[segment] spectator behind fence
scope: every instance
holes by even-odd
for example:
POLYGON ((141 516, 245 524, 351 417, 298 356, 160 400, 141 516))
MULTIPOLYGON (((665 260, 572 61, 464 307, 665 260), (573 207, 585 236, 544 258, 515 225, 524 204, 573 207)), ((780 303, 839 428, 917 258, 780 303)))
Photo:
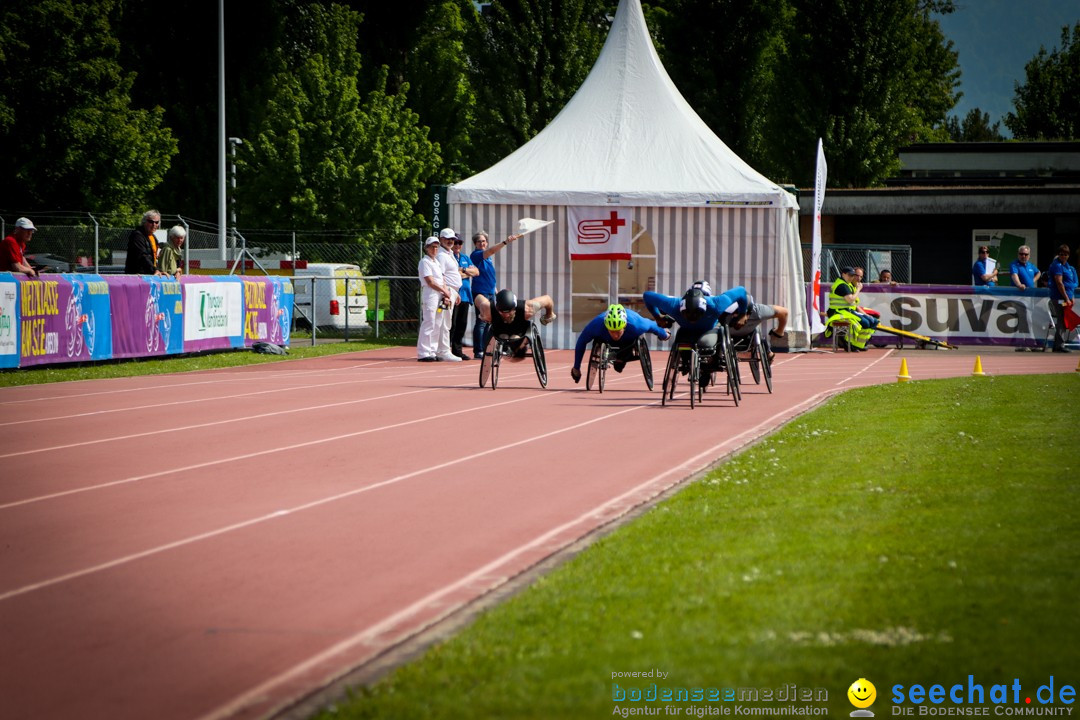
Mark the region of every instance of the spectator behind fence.
POLYGON ((978 258, 972 267, 971 272, 974 286, 995 286, 998 275, 998 270, 997 263, 993 259, 989 258, 989 247, 984 245, 978 248, 978 258))
POLYGON ((1035 288, 1041 273, 1035 265, 1030 262, 1030 246, 1024 245, 1018 249, 1018 255, 1017 260, 1013 261, 1010 267, 1011 279, 1013 286, 1020 290, 1025 291, 1035 288))
POLYGON ((883 269, 879 271, 879 276, 876 282, 882 284, 888 284, 895 285, 898 283, 893 280, 892 274, 890 269, 883 269))
POLYGON ((168 232, 168 241, 161 249, 158 260, 158 268, 162 274, 173 276, 179 280, 183 272, 181 266, 183 261, 182 248, 186 238, 186 231, 183 226, 175 225, 168 232))
POLYGON ((473 352, 475 358, 482 358, 484 339, 489 323, 483 320, 479 311, 480 305, 477 301, 478 297, 483 296, 489 305, 494 302, 494 297, 498 288, 494 264, 489 258, 522 235, 510 235, 505 241, 489 246, 488 234, 482 229, 472 236, 475 250, 469 256, 479 273, 472 283, 473 302, 476 312, 473 336, 474 343, 473 352))
POLYGON ((155 232, 160 226, 160 213, 156 210, 148 210, 143 214, 140 227, 132 230, 128 237, 127 252, 124 273, 129 274, 154 275, 159 274, 156 263, 158 248, 155 232))
POLYGON ((0 246, 0 271, 22 273, 31 278, 38 278, 38 273, 24 257, 27 244, 37 229, 28 218, 22 217, 16 221, 15 226, 11 234, 5 237, 0 246))

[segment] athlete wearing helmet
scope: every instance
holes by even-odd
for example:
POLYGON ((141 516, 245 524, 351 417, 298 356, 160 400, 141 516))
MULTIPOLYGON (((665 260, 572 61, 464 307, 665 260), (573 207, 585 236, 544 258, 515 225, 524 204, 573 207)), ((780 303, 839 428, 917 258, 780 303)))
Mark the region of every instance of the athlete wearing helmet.
POLYGON ((485 353, 490 338, 494 336, 508 338, 516 360, 525 357, 527 348, 527 337, 534 318, 538 316, 541 324, 546 325, 556 319, 552 298, 546 294, 525 301, 519 300, 513 292, 507 289, 503 289, 496 293, 493 303, 483 296, 476 296, 475 301, 478 314, 482 322, 491 323, 483 342, 485 353))
POLYGON ((731 337, 736 341, 736 348, 741 347, 739 339, 751 336, 764 320, 776 318, 777 326, 762 336, 768 358, 771 362, 774 355, 771 344, 770 339, 783 339, 789 313, 786 307, 775 305, 769 305, 755 302, 753 296, 749 295, 745 313, 732 316, 729 324, 731 337))
MULTIPOLYGON (((717 323, 722 320, 726 323, 729 317, 747 313, 748 297, 745 287, 738 286, 715 296, 706 295, 702 287, 692 287, 680 298, 649 291, 644 292, 643 298, 647 308, 656 318, 667 316, 680 326, 674 338, 676 343, 696 344, 699 350, 713 351, 718 340, 717 323)), ((702 386, 709 382, 710 372, 702 372, 700 379, 702 386)), ((714 368, 718 367, 719 359, 717 353, 713 352, 714 368)))
POLYGON ((652 320, 646 319, 636 312, 619 304, 614 304, 591 320, 579 334, 575 349, 574 363, 571 372, 572 379, 577 383, 581 377, 580 367, 588 342, 603 342, 619 349, 612 367, 617 372, 621 372, 627 362, 637 360, 636 347, 638 338, 643 334, 651 333, 665 340, 669 338, 669 332, 652 320))

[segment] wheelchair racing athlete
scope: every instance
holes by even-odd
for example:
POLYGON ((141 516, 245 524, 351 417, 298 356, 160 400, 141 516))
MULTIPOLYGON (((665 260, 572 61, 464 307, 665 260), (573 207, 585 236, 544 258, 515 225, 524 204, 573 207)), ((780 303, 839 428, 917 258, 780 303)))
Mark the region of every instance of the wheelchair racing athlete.
POLYGON ((748 295, 746 312, 740 315, 733 314, 729 322, 730 334, 737 347, 740 339, 750 337, 763 321, 775 318, 778 326, 762 336, 769 362, 773 360, 774 355, 769 338, 782 339, 784 334, 789 314, 787 307, 775 305, 769 305, 755 302, 752 295, 748 295))
POLYGON ((528 349, 528 335, 532 326, 532 320, 542 309, 545 313, 540 319, 541 324, 546 325, 555 320, 557 316, 554 311, 552 297, 544 295, 520 302, 512 291, 503 288, 495 295, 494 312, 486 297, 479 295, 475 298, 475 307, 481 320, 491 324, 483 340, 485 352, 491 337, 509 338, 509 344, 512 351, 511 359, 519 360, 527 356, 528 349))
POLYGON ((638 313, 619 304, 613 304, 606 311, 599 314, 585 326, 579 335, 576 345, 574 363, 570 374, 575 383, 579 382, 581 377, 580 365, 589 341, 606 343, 618 350, 611 367, 620 374, 628 362, 638 359, 636 348, 638 338, 647 333, 654 334, 666 341, 670 336, 666 329, 659 326, 655 321, 644 318, 638 313))
POLYGON ((711 355, 712 359, 708 367, 704 367, 698 382, 702 387, 707 386, 711 379, 711 373, 720 367, 720 357, 715 348, 719 338, 717 324, 722 321, 726 323, 731 316, 746 314, 748 306, 748 294, 743 286, 734 287, 717 296, 708 295, 708 282, 697 282, 680 299, 650 291, 645 292, 643 298, 646 306, 655 317, 660 318, 666 315, 680 326, 674 337, 674 344, 694 344, 700 352, 711 355))

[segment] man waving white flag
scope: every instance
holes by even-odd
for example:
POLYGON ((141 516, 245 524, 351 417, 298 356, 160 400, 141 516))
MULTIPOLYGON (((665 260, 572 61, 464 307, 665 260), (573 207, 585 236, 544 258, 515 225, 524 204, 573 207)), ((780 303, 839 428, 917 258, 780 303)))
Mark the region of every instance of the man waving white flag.
POLYGON ((816 334, 825 330, 820 316, 821 277, 821 216, 824 198, 827 168, 822 141, 819 137, 817 150, 816 171, 814 198, 814 214, 812 230, 812 253, 810 270, 812 279, 812 294, 808 313, 810 317, 811 334, 816 334))

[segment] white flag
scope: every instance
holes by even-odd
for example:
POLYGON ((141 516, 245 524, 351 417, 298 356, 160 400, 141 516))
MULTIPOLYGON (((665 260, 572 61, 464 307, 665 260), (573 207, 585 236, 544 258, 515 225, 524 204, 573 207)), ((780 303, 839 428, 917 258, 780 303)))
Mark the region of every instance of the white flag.
POLYGON ((812 280, 811 286, 812 294, 808 313, 810 317, 811 334, 821 333, 825 329, 821 319, 820 297, 821 293, 821 216, 824 199, 827 171, 827 166, 823 150, 822 141, 819 137, 817 152, 814 199, 814 215, 812 228, 812 252, 810 269, 812 280))
POLYGON ((631 222, 631 208, 593 207, 567 207, 569 246, 571 260, 631 260, 632 231, 631 222))

